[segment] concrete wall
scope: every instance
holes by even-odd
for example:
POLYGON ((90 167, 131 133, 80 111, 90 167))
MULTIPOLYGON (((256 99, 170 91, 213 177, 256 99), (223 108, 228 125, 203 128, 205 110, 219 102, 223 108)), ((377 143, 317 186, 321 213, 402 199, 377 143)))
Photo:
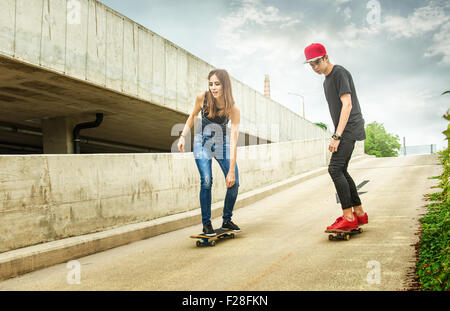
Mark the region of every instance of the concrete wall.
MULTIPOLYGON (((69 155, 16 156, 0 156, 0 252, 66 237, 84 234, 130 223, 144 221, 198 208, 199 176, 192 153, 177 154, 69 155)), ((207 89, 207 75, 213 67, 167 40, 94 0, 0 0, 0 54, 23 62, 140 99, 149 103, 187 114, 191 111, 196 94, 207 89)), ((244 133, 282 143, 239 147, 238 162, 240 173, 241 193, 326 165, 331 157, 327 150, 330 134, 232 77, 234 97, 242 112, 240 128, 244 133)), ((225 194, 225 183, 217 163, 213 162, 214 176, 213 198, 215 202, 222 200, 225 194)), ((361 154, 361 147, 357 147, 353 155, 361 154)))
MULTIPOLYGON (((72 236, 76 236, 130 223, 144 221, 199 208, 200 178, 192 153, 80 155, 0 156, 0 248, 1 252, 72 236)), ((238 148, 238 165, 240 176, 240 193, 247 192, 326 165, 330 157, 327 147, 328 139, 314 139, 310 140, 241 147, 238 148)), ((224 199, 226 188, 223 174, 217 163, 213 160, 213 203, 224 199)), ((353 156, 362 154, 357 147, 353 156)))
MULTIPOLYGON (((195 98, 198 93, 207 89, 207 75, 214 67, 167 40, 100 3, 94 0, 0 0, 0 54, 83 81, 141 99, 166 108, 187 114, 191 111, 195 98)), ((236 102, 241 108, 241 131, 247 134, 264 138, 274 142, 317 138, 321 136, 321 130, 316 126, 302 117, 232 77, 233 92, 236 102), (271 131, 272 125, 280 130, 271 131)))

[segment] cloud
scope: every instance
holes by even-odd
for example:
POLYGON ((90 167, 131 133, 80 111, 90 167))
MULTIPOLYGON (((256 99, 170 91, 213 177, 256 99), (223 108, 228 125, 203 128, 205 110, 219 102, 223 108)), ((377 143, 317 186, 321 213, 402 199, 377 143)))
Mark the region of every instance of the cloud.
POLYGON ((265 73, 274 72, 284 72, 288 69, 285 65, 300 61, 304 47, 303 40, 294 41, 301 16, 297 12, 291 15, 283 13, 276 7, 263 5, 259 0, 247 0, 237 4, 235 10, 222 19, 215 41, 215 47, 224 51, 222 59, 215 59, 214 63, 219 67, 225 67, 232 72, 239 73, 238 76, 251 86, 260 89, 248 81, 254 80, 256 75, 264 76, 265 73), (249 73, 253 73, 253 77, 249 77, 249 73), (262 69, 261 64, 266 65, 262 69))
POLYGON ((442 25, 447 24, 450 19, 450 17, 445 14, 445 6, 444 8, 432 2, 426 6, 417 9, 407 17, 395 16, 386 16, 382 26, 391 36, 395 38, 404 37, 409 38, 423 34, 437 29, 442 25))
POLYGON ((352 18, 351 17, 352 10, 348 7, 344 9, 344 12, 343 10, 345 20, 348 21, 352 18))
MULTIPOLYGON (((381 97, 366 91, 365 96, 361 96, 360 100, 363 104, 362 109, 366 124, 376 121, 384 124, 388 132, 398 135, 406 138, 407 145, 437 144, 441 148, 444 141, 444 136, 440 134, 446 126, 446 120, 441 117, 445 110, 441 105, 443 100, 434 96, 430 96, 429 92, 404 90, 400 83, 395 85, 401 90, 396 94, 381 97), (380 100, 383 101, 383 105, 379 106, 380 100)), ((392 88, 385 87, 385 92, 390 92, 392 88)))
MULTIPOLYGON (((436 71, 424 61, 420 61, 420 51, 411 50, 411 46, 422 48, 423 57, 441 57, 446 64, 450 63, 449 18, 441 12, 446 5, 438 6, 434 1, 419 7, 402 17, 382 10, 380 23, 376 25, 367 24, 366 14, 370 13, 365 4, 343 1, 339 12, 327 11, 321 16, 302 15, 290 3, 274 7, 279 2, 274 2, 269 6, 255 0, 235 3, 232 11, 222 19, 213 44, 222 51, 213 63, 219 67, 225 68, 236 78, 262 93, 265 74, 270 74, 271 95, 274 100, 296 112, 301 112, 301 100, 288 92, 301 93, 305 98, 305 113, 308 120, 332 124, 323 92, 323 76, 316 75, 308 65, 302 65, 304 58, 303 49, 312 42, 322 42, 326 47, 332 63, 344 65, 353 75, 366 123, 373 121, 385 123, 392 133, 407 137, 409 144, 440 143, 443 124, 442 114, 443 98, 431 98, 432 94, 441 94, 442 79, 436 79, 436 71), (386 49, 404 57, 392 63, 388 54, 380 53, 386 49), (424 90, 424 92, 409 92, 412 90, 424 90), (394 67, 401 64, 400 68, 394 67)), ((314 2, 311 10, 320 10, 324 7, 314 2)))
MULTIPOLYGON (((223 51, 221 59, 214 59, 213 63, 218 67, 226 68, 234 77, 262 93, 263 87, 264 75, 269 73, 271 84, 271 98, 296 112, 300 112, 298 98, 287 94, 291 92, 300 92, 307 97, 303 91, 318 92, 321 97, 322 82, 319 76, 314 76, 303 67, 304 56, 303 51, 306 46, 314 40, 321 39, 314 34, 324 34, 328 32, 308 28, 302 24, 303 15, 297 10, 283 9, 265 5, 258 0, 236 3, 234 11, 222 19, 215 42, 215 46, 223 51), (302 90, 298 90, 301 83, 302 90)), ((307 108, 307 116, 312 117, 312 110, 307 108)))
POLYGON ((448 22, 441 27, 440 31, 433 35, 433 43, 428 49, 424 55, 425 57, 442 56, 441 64, 450 65, 450 23, 448 22))
POLYGON ((253 36, 255 28, 269 36, 273 29, 286 29, 300 22, 298 19, 280 14, 279 9, 272 6, 263 6, 259 0, 245 0, 237 11, 221 19, 221 26, 218 32, 218 39, 216 42, 217 47, 231 52, 238 58, 243 55, 253 54, 255 50, 269 46, 261 36, 253 36))
POLYGON ((380 28, 388 33, 390 39, 407 38, 414 38, 421 37, 430 33, 434 32, 431 45, 424 53, 425 57, 442 56, 441 64, 446 65, 450 65, 450 37, 449 33, 450 27, 450 17, 447 11, 450 7, 449 3, 444 4, 431 1, 428 5, 415 9, 414 12, 406 17, 398 16, 386 16, 380 28))
POLYGON ((341 5, 349 2, 352 0, 334 0, 332 1, 339 5, 341 5))
MULTIPOLYGON (((358 27, 353 23, 345 23, 341 20, 324 23, 317 21, 313 23, 305 21, 304 16, 298 14, 296 10, 283 10, 270 6, 265 6, 258 0, 236 3, 235 10, 222 19, 215 42, 217 48, 224 51, 221 59, 214 59, 213 63, 218 67, 226 68, 231 74, 251 87, 262 92, 264 75, 269 73, 271 81, 271 94, 273 99, 297 112, 299 111, 298 104, 298 98, 288 95, 289 92, 299 92, 305 96, 307 118, 316 119, 322 122, 327 120, 328 109, 324 101, 322 81, 323 77, 316 75, 307 65, 303 65, 304 57, 303 51, 306 46, 314 42, 321 42, 326 46, 333 60, 343 59, 349 55, 349 51, 355 51, 359 48, 370 47, 373 43, 370 36, 378 30, 365 27, 358 27)), ((347 10, 350 19, 351 8, 347 10)))

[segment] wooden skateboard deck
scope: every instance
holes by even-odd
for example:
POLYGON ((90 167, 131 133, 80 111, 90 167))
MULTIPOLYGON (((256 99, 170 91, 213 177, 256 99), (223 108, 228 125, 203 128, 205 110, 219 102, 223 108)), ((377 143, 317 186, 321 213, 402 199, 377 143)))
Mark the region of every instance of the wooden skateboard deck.
POLYGON ((219 229, 215 229, 217 230, 214 230, 216 234, 215 236, 206 236, 205 234, 201 233, 197 235, 192 235, 189 237, 199 239, 196 243, 197 247, 206 246, 215 246, 216 244, 216 240, 222 239, 225 238, 229 238, 233 239, 235 237, 235 233, 231 230, 219 229))
POLYGON ((333 240, 350 240, 351 235, 364 232, 363 231, 362 227, 357 229, 345 231, 343 230, 336 230, 330 229, 325 230, 325 233, 330 233, 329 236, 328 235, 330 241, 333 240))

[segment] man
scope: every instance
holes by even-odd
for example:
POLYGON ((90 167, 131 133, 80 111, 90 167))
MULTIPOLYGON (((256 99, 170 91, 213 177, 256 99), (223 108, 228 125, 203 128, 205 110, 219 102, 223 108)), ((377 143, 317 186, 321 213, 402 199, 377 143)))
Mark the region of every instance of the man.
POLYGON ((365 140, 364 122, 351 74, 343 67, 339 65, 334 65, 330 63, 325 47, 322 44, 314 43, 305 48, 305 55, 306 59, 305 63, 309 63, 314 71, 318 74, 325 74, 325 80, 323 84, 326 98, 333 123, 335 127, 335 134, 333 135, 329 145, 329 150, 332 154, 328 171, 333 181, 342 206, 343 214, 330 226, 328 226, 326 232, 339 231, 343 231, 357 229, 359 225, 368 224, 368 217, 362 207, 355 183, 347 171, 348 166, 354 147, 356 141, 365 140))

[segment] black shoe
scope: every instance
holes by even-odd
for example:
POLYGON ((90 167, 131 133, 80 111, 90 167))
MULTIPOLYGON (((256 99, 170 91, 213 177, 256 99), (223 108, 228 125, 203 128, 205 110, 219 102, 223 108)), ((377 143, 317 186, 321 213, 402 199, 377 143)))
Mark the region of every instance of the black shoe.
POLYGON ((241 232, 240 228, 230 220, 227 221, 222 224, 222 229, 229 230, 233 230, 235 232, 241 232))
POLYGON ((211 223, 210 222, 206 224, 203 227, 203 233, 207 236, 215 236, 216 234, 216 233, 213 228, 211 223))

